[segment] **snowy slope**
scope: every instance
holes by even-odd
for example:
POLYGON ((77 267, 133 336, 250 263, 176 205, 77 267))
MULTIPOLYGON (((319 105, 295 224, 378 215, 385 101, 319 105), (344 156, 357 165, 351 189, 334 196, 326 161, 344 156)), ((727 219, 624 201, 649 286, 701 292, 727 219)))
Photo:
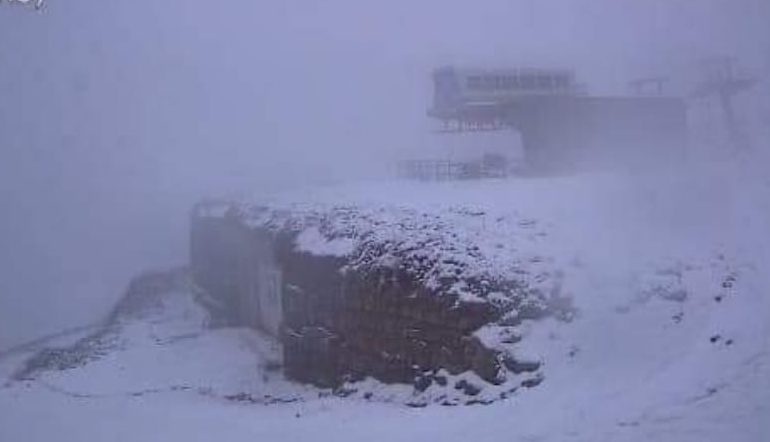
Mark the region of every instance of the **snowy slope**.
MULTIPOLYGON (((40 373, 34 380, 9 382, 0 390, 0 440, 343 440, 375 440, 678 441, 770 441, 770 278, 769 265, 770 187, 763 177, 731 170, 705 168, 684 176, 662 174, 656 177, 587 176, 460 183, 369 183, 354 187, 322 189, 261 199, 274 206, 306 206, 310 212, 332 207, 387 208, 386 213, 430 213, 455 226, 461 239, 479 243, 495 265, 504 270, 509 255, 520 265, 543 269, 552 276, 550 286, 570 301, 578 313, 568 322, 552 319, 525 322, 511 330, 492 326, 477 333, 488 342, 499 343, 501 333, 513 333, 523 338, 511 349, 519 356, 542 361, 543 382, 535 388, 518 390, 507 399, 490 405, 408 408, 399 401, 365 400, 360 393, 342 398, 288 382, 269 368, 277 352, 268 339, 248 330, 205 330, 205 317, 184 290, 168 296, 165 306, 144 320, 124 325, 115 346, 103 357, 74 369, 40 373), (287 401, 264 400, 265 395, 287 401)), ((313 231, 305 245, 322 253, 347 253, 350 244, 338 243, 328 249, 313 231)), ((410 395, 412 389, 372 384, 365 386, 379 397, 410 395)), ((12 373, 21 359, 0 360, 0 374, 12 373)))

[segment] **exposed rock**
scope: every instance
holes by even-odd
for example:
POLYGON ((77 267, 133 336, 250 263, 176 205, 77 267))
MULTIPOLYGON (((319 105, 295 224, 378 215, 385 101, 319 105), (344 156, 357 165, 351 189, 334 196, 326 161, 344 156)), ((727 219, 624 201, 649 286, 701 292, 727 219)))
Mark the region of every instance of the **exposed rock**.
POLYGON ((481 392, 482 388, 464 379, 461 379, 455 383, 455 389, 463 391, 466 395, 473 396, 477 395, 481 392))
POLYGON ((502 361, 505 367, 511 372, 515 374, 519 374, 527 372, 532 372, 537 371, 540 367, 540 362, 536 361, 530 361, 520 360, 516 359, 513 355, 507 353, 502 356, 502 361))
POLYGON ((521 382, 521 386, 527 388, 531 388, 536 386, 540 384, 544 379, 543 375, 539 375, 533 378, 527 379, 521 382))
POLYGON ((429 388, 433 382, 433 377, 426 375, 416 377, 414 383, 414 387, 416 391, 423 392, 429 388))

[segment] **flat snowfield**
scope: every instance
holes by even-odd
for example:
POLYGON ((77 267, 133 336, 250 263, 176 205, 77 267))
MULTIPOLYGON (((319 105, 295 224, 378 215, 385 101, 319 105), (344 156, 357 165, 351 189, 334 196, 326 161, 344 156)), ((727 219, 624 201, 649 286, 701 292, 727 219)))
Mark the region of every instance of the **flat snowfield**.
MULTIPOLYGON (((162 300, 144 315, 125 321, 90 347, 95 355, 70 368, 39 371, 21 381, 13 378, 30 354, 7 355, 0 360, 0 441, 278 441, 589 441, 770 441, 770 183, 760 174, 747 173, 737 166, 654 176, 604 175, 440 183, 374 183, 298 192, 261 199, 273 205, 348 206, 437 213, 445 223, 457 214, 457 234, 495 250, 509 250, 520 265, 547 263, 549 275, 558 275, 559 296, 569 298, 578 312, 570 322, 553 319, 523 322, 515 331, 523 337, 515 351, 542 362, 543 382, 532 388, 521 388, 506 399, 485 405, 406 407, 412 386, 387 386, 367 379, 356 393, 344 398, 286 380, 273 366, 281 350, 272 340, 247 329, 207 329, 205 313, 184 288, 163 294, 162 300)), ((494 330, 479 330, 483 339, 494 339, 494 330)), ((307 247, 319 247, 317 238, 307 236, 307 247)), ((492 263, 505 261, 497 251, 492 263)))

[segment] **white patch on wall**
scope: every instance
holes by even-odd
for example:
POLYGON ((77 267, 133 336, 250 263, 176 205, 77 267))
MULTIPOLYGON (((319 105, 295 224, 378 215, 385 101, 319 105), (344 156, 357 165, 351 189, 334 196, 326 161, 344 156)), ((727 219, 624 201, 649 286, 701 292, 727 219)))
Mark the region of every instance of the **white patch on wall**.
POLYGON ((325 256, 332 256, 343 257, 352 253, 355 245, 353 239, 349 238, 341 238, 329 239, 323 236, 317 227, 309 227, 300 233, 295 240, 295 247, 297 251, 309 253, 314 255, 325 256))
POLYGON ((260 267, 259 273, 260 281, 259 285, 260 289, 259 294, 259 319, 262 329, 277 337, 279 332, 283 314, 282 311, 281 298, 282 276, 280 270, 272 266, 264 265, 260 267))

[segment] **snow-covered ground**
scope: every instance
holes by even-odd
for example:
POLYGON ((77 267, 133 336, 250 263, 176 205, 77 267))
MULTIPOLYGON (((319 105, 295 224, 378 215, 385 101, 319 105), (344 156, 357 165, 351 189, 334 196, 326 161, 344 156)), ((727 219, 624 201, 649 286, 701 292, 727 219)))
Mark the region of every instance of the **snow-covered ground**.
MULTIPOLYGON (((389 213, 428 213, 455 225, 460 241, 477 242, 493 267, 505 272, 507 255, 520 266, 544 269, 558 295, 569 300, 578 312, 570 322, 553 319, 527 321, 511 330, 490 327, 477 333, 494 344, 500 333, 515 333, 523 338, 512 350, 520 356, 541 361, 544 381, 533 388, 520 388, 507 399, 489 405, 406 407, 402 400, 383 401, 389 394, 400 399, 411 394, 411 387, 383 386, 370 381, 361 388, 377 393, 373 401, 357 393, 345 398, 289 382, 272 368, 279 350, 268 338, 245 329, 205 329, 205 316, 185 289, 164 295, 162 306, 139 319, 124 322, 118 331, 106 337, 109 351, 77 368, 36 373, 33 380, 7 382, 0 390, 0 440, 339 440, 352 440, 695 441, 770 441, 770 182, 744 166, 703 167, 683 174, 603 175, 442 183, 373 183, 279 195, 263 200, 274 206, 355 207, 365 211, 384 210, 389 213)), ((327 250, 321 236, 309 230, 304 247, 346 254, 350 244, 337 243, 327 250)), ((22 365, 25 354, 0 359, 0 376, 9 377, 22 365)))

